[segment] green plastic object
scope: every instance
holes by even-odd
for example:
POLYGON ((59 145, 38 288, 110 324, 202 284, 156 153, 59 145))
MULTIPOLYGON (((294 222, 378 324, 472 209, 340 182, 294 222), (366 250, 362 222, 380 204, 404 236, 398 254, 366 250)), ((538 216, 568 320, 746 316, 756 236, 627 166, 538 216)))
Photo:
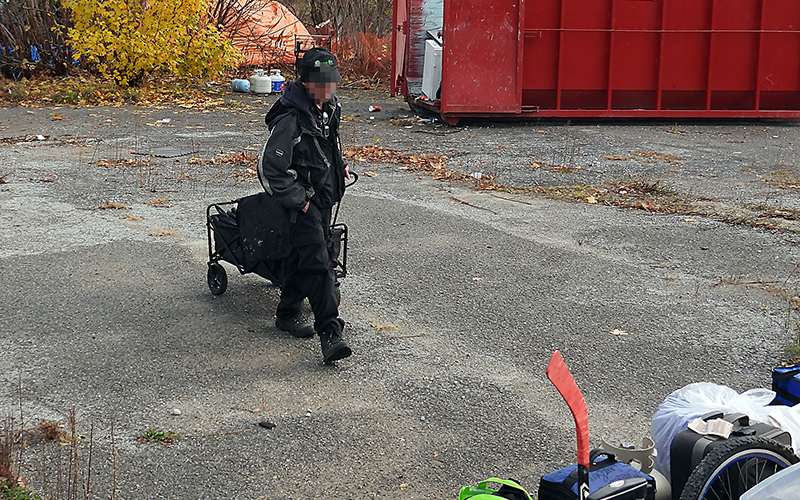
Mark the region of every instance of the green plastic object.
POLYGON ((481 482, 476 486, 468 486, 461 489, 458 500, 493 500, 502 499, 508 497, 495 495, 499 490, 492 489, 488 487, 488 483, 495 483, 509 487, 517 490, 524 495, 524 499, 533 500, 530 496, 519 484, 512 480, 505 480, 497 478, 490 478, 481 482))

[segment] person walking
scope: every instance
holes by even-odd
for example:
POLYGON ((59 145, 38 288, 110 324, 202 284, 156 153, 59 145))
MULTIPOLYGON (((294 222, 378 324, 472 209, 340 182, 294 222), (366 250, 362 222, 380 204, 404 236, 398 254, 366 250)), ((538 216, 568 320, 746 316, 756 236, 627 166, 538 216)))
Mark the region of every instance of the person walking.
POLYGON ((284 94, 270 109, 264 120, 270 132, 259 159, 258 174, 262 186, 285 210, 290 221, 291 251, 285 262, 284 284, 276 311, 276 327, 298 338, 307 338, 317 334, 320 338, 323 360, 327 364, 350 356, 353 350, 341 336, 345 323, 339 316, 335 276, 328 250, 331 209, 342 198, 345 188, 345 178, 350 179, 350 174, 342 156, 339 129, 342 108, 335 95, 337 83, 341 81, 336 58, 329 50, 313 48, 305 52, 298 66, 299 77, 285 87, 284 94), (315 317, 313 326, 302 322, 301 305, 307 297, 315 317))

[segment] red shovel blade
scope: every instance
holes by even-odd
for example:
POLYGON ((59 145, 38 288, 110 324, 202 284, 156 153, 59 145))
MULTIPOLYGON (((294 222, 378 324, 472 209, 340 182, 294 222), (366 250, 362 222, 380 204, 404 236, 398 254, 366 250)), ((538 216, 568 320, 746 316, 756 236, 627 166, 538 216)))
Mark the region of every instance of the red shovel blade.
POLYGON ((568 405, 575 421, 577 436, 577 460, 578 464, 588 468, 590 459, 588 427, 588 411, 584 398, 566 365, 559 351, 555 350, 546 370, 547 378, 553 383, 568 405))

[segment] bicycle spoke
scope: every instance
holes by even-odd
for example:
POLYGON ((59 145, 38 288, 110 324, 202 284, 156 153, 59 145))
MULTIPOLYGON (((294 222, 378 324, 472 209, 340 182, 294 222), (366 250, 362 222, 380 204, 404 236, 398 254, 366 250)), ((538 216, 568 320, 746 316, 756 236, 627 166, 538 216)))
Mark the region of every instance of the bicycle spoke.
POLYGON ((778 469, 778 465, 765 459, 757 458, 753 458, 732 464, 731 468, 723 472, 713 481, 709 485, 704 497, 705 500, 738 500, 743 493, 768 477, 776 473, 778 469), (731 469, 736 468, 735 472, 731 469))

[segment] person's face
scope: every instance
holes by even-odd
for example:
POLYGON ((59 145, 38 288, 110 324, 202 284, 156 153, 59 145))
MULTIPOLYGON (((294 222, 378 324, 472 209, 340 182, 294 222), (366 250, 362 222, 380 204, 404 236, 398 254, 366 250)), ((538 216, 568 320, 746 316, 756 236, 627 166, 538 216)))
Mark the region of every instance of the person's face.
POLYGON ((312 100, 319 106, 331 99, 336 90, 337 84, 334 82, 320 82, 312 81, 307 83, 307 90, 312 100))

